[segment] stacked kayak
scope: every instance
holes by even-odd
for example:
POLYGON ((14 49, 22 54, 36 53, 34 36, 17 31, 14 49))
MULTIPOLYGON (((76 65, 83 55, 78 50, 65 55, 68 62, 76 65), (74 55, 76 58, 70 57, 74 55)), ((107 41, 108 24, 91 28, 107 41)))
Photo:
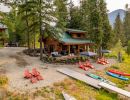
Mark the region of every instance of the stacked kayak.
POLYGON ((129 73, 125 73, 120 71, 114 70, 108 70, 109 72, 120 75, 125 76, 130 76, 130 74, 129 73))
POLYGON ((86 73, 86 75, 90 77, 98 80, 109 84, 112 85, 114 85, 115 87, 116 84, 104 78, 94 74, 90 73, 86 73))
POLYGON ((119 74, 115 74, 111 72, 107 71, 109 72, 106 72, 106 74, 119 79, 127 81, 130 79, 128 78, 127 78, 119 74))

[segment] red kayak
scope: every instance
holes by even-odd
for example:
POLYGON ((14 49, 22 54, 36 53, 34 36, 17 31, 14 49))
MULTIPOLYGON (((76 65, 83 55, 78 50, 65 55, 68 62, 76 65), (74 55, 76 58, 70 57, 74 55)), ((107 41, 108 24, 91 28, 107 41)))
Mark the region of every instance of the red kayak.
POLYGON ((120 75, 125 76, 130 76, 130 74, 122 72, 115 70, 108 70, 109 72, 120 75))

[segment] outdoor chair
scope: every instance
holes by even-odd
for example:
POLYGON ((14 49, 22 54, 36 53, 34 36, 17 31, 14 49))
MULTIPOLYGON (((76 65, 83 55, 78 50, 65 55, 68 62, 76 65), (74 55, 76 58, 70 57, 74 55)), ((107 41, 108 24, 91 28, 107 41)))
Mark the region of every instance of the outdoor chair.
POLYGON ((100 64, 104 65, 109 64, 108 60, 104 58, 98 58, 97 61, 98 64, 100 64))
POLYGON ((61 56, 62 55, 64 56, 68 54, 66 50, 62 50, 61 52, 61 56))
POLYGON ((36 80, 43 80, 43 77, 40 75, 39 74, 36 78, 38 79, 36 80))
POLYGON ((61 55, 57 52, 51 52, 52 57, 60 57, 61 55))
POLYGON ((85 66, 93 69, 95 67, 89 62, 91 61, 87 60, 84 65, 85 66))
POLYGON ((31 83, 37 83, 37 78, 36 77, 32 77, 31 79, 31 83))
POLYGON ((35 76, 35 77, 40 75, 40 72, 37 71, 36 68, 33 68, 32 71, 32 75, 35 76))
POLYGON ((24 71, 24 78, 32 78, 32 74, 30 73, 28 69, 24 71))
POLYGON ((85 66, 85 65, 80 62, 79 63, 79 68, 80 68, 86 71, 90 69, 89 68, 85 66))
POLYGON ((31 83, 37 83, 37 81, 44 80, 44 79, 40 74, 40 72, 35 69, 37 68, 33 68, 32 71, 32 73, 30 73, 28 69, 24 71, 24 78, 30 79, 31 83))

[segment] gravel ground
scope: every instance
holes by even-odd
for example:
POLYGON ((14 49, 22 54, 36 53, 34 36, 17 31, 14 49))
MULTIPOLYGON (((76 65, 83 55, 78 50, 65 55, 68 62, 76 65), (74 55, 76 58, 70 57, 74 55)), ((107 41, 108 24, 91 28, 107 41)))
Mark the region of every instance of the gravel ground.
MULTIPOLYGON (((69 68, 75 70, 81 73, 85 73, 85 71, 81 69, 78 68, 78 65, 68 65, 50 64, 44 64, 44 63, 40 61, 38 57, 30 57, 26 55, 25 55, 21 52, 26 48, 22 48, 8 47, 6 48, 4 48, 0 49, 0 69, 4 70, 7 73, 5 73, 9 79, 9 83, 8 88, 10 91, 25 92, 29 92, 31 90, 32 92, 39 88, 46 86, 51 85, 56 82, 58 82, 63 80, 68 77, 67 76, 60 73, 55 70, 58 68, 64 67, 69 68), (31 72, 32 68, 37 68, 37 69, 41 74, 44 78, 45 79, 34 84, 31 83, 29 79, 24 79, 23 77, 23 73, 25 69, 29 69, 31 72)), ((108 67, 111 65, 106 65, 106 66, 94 63, 92 64, 95 66, 96 70, 102 70, 106 67, 108 67)), ((109 63, 110 61, 112 65, 113 64, 117 62, 116 61, 112 59, 109 59, 109 63)), ((89 70, 92 71, 94 70, 89 70)), ((0 72, 1 74, 1 70, 0 72)))

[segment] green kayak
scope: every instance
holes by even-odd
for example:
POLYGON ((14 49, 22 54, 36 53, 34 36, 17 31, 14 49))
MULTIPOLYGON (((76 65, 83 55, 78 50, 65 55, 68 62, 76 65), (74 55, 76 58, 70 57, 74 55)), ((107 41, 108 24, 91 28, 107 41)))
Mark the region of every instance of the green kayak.
POLYGON ((115 87, 116 84, 106 79, 94 74, 90 73, 86 73, 86 75, 90 77, 98 80, 109 84, 112 85, 114 85, 115 87))

